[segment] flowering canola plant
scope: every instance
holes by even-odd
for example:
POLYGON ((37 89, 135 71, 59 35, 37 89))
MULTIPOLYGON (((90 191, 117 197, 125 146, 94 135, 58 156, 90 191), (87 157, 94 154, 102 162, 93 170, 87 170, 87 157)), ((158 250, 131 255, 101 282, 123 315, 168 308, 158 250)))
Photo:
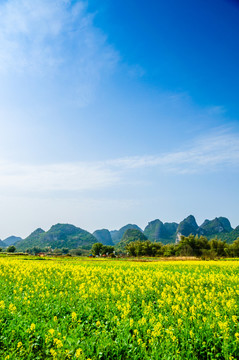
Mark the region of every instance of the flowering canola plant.
POLYGON ((0 261, 0 359, 52 359, 56 360, 67 359, 82 359, 86 360, 107 359, 214 359, 239 359, 239 261, 214 261, 136 262, 111 260, 49 259, 42 261, 29 261, 25 259, 2 257, 0 261))

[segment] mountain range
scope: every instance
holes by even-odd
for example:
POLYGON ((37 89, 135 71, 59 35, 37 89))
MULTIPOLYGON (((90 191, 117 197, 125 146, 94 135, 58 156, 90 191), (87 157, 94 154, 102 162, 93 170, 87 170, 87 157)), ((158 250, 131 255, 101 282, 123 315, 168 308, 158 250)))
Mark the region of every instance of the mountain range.
POLYGON ((59 224, 53 225, 47 232, 39 228, 37 229, 24 239, 15 236, 11 236, 6 239, 0 241, 0 247, 4 248, 10 245, 14 245, 19 250, 24 251, 29 248, 37 247, 44 248, 49 247, 53 249, 58 248, 60 249, 65 248, 71 249, 75 248, 90 249, 95 242, 100 242, 104 245, 113 245, 120 249, 123 248, 128 241, 133 238, 136 233, 138 239, 141 232, 144 236, 141 238, 165 244, 175 243, 179 242, 182 235, 187 236, 191 234, 201 236, 205 236, 209 239, 216 237, 226 241, 227 243, 231 243, 239 237, 239 226, 233 229, 228 219, 224 217, 217 217, 211 221, 207 219, 199 226, 196 221, 194 215, 190 215, 179 223, 173 222, 172 223, 166 222, 164 223, 158 219, 150 221, 143 231, 137 224, 128 224, 117 230, 99 229, 92 233, 70 224, 59 224), (127 230, 135 230, 135 232, 130 232, 127 230))

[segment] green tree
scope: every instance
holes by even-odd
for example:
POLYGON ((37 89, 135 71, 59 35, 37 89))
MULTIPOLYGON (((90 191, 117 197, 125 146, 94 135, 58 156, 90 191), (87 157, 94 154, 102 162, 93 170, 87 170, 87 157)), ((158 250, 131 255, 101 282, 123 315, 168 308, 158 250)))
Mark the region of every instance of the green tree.
POLYGON ((132 241, 126 245, 126 249, 127 253, 131 256, 141 256, 143 255, 142 246, 143 242, 142 242, 138 240, 139 241, 132 241))
POLYGON ((34 247, 27 249, 26 250, 27 253, 37 255, 40 253, 48 252, 47 251, 47 249, 46 248, 42 248, 35 246, 34 247))
POLYGON ((62 249, 55 248, 53 251, 53 254, 56 255, 62 255, 62 249))
POLYGON ((12 245, 7 248, 7 252, 14 253, 16 251, 16 247, 13 245, 12 245))
POLYGON ((130 243, 126 245, 126 249, 129 255, 132 256, 161 256, 163 252, 161 243, 157 243, 149 241, 150 240, 144 241, 137 240, 139 241, 130 242, 130 243))
POLYGON ((194 255, 195 242, 195 238, 194 235, 193 235, 186 236, 181 236, 181 239, 178 245, 177 246, 176 255, 183 256, 190 256, 194 255))
POLYGON ((102 250, 103 246, 103 244, 101 243, 94 243, 92 246, 91 251, 93 255, 97 256, 101 255, 102 250))
POLYGON ((82 249, 72 249, 70 250, 69 251, 69 255, 74 256, 81 256, 82 254, 82 249))
POLYGON ((76 256, 81 256, 82 254, 82 249, 76 248, 78 249, 73 249, 69 250, 69 255, 76 256))
POLYGON ((173 244, 168 244, 164 245, 162 249, 163 253, 163 256, 168 257, 175 256, 176 250, 176 246, 173 244))
POLYGON ((239 257, 239 238, 238 238, 232 243, 234 244, 230 245, 230 250, 231 250, 230 252, 233 257, 239 257))
POLYGON ((204 250, 208 250, 210 249, 210 245, 207 238, 203 236, 198 237, 198 235, 195 236, 191 234, 192 235, 186 236, 188 237, 182 236, 181 235, 181 239, 176 249, 176 254, 182 256, 201 256, 204 251, 204 250))
POLYGON ((216 252, 217 256, 221 257, 225 257, 226 256, 228 251, 226 250, 229 248, 228 244, 224 241, 216 239, 211 239, 209 242, 210 248, 216 252))
POLYGON ((113 253, 114 251, 114 246, 108 245, 103 245, 100 252, 101 255, 108 255, 113 253))
POLYGON ((63 254, 68 254, 69 250, 68 248, 62 248, 61 250, 63 254))

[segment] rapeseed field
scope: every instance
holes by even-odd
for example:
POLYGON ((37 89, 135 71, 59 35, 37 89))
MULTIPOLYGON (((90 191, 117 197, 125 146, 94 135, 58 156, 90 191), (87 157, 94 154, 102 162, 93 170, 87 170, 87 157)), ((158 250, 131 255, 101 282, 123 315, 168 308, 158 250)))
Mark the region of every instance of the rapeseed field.
POLYGON ((201 261, 159 262, 138 262, 107 260, 49 259, 40 261, 6 257, 0 259, 0 359, 6 360, 29 359, 82 359, 86 360, 107 359, 221 359, 239 359, 239 261, 205 262, 201 261))

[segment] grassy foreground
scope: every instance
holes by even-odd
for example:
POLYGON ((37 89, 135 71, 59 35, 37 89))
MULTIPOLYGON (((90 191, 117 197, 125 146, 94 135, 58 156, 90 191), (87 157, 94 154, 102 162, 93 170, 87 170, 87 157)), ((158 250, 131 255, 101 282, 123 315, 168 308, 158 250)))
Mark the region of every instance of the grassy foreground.
POLYGON ((231 359, 239 359, 239 261, 216 262, 190 261, 140 263, 125 261, 106 261, 88 260, 84 261, 75 259, 34 261, 16 258, 2 257, 0 261, 0 359, 89 359, 231 359))

